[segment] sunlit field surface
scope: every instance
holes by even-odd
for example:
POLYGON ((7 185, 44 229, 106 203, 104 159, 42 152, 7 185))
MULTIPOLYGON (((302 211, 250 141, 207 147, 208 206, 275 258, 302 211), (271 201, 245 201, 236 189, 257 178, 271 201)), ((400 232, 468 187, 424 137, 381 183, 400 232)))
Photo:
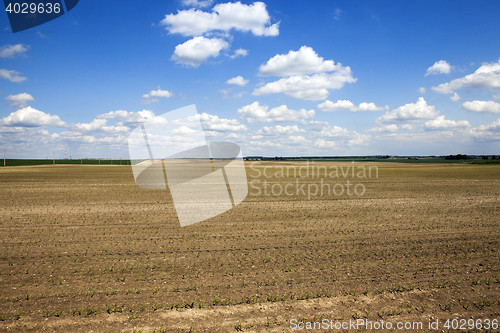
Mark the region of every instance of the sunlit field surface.
POLYGON ((429 320, 457 318, 500 319, 500 167, 496 165, 367 163, 333 162, 265 162, 252 166, 246 161, 249 186, 248 197, 235 208, 208 220, 181 229, 169 190, 147 190, 136 187, 130 166, 78 166, 9 167, 0 169, 0 331, 49 332, 91 331, 102 332, 186 332, 289 331, 291 318, 312 322, 326 319, 337 321, 365 318, 374 321, 423 321, 425 331, 429 320), (337 185, 337 194, 310 195, 308 189, 322 184, 337 185), (317 173, 319 166, 338 167, 338 177, 317 173), (308 178, 286 173, 286 167, 300 169, 308 178), (352 194, 356 184, 363 184, 364 195, 352 194), (366 166, 366 177, 359 177, 360 166, 366 166), (352 184, 350 196, 346 192, 346 181, 352 184), (284 166, 284 176, 275 175, 284 166), (286 187, 290 195, 278 192, 286 187), (297 181, 305 191, 297 190, 297 181), (268 183, 266 196, 263 181, 268 183))

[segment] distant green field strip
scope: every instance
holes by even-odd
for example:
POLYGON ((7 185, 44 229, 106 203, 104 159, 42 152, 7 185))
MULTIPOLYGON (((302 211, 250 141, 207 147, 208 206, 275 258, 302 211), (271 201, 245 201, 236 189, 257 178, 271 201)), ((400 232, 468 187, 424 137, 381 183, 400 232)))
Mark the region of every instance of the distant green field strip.
MULTIPOLYGON (((79 165, 130 165, 130 160, 114 160, 104 159, 100 160, 94 159, 85 159, 79 160, 73 159, 69 160, 67 159, 57 160, 59 159, 53 160, 45 159, 41 160, 37 159, 5 159, 5 166, 25 166, 46 165, 50 165, 54 164, 59 165, 65 164, 64 165, 72 164, 79 165)), ((0 161, 0 166, 4 166, 3 161, 0 161)))

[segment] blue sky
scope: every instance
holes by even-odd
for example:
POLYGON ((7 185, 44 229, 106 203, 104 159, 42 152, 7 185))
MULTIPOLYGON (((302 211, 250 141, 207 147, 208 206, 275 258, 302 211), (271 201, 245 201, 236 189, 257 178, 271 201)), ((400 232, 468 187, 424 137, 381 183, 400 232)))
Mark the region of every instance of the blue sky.
POLYGON ((90 1, 81 1, 72 11, 46 24, 14 34, 10 30, 6 12, 0 15, 0 148, 6 147, 8 157, 29 158, 63 157, 65 152, 73 157, 128 157, 127 136, 140 123, 169 111, 195 103, 208 141, 233 141, 241 146, 244 155, 286 156, 307 155, 391 155, 500 154, 500 3, 496 1, 302 1, 236 2, 187 0, 167 1, 90 1))

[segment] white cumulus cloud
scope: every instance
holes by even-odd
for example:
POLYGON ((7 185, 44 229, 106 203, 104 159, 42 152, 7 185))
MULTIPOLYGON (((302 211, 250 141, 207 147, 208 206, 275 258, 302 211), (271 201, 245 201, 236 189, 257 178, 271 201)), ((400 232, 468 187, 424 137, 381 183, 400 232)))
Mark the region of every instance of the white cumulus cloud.
POLYGON ((302 144, 307 144, 311 142, 312 141, 307 140, 304 136, 300 136, 301 135, 297 136, 289 136, 288 139, 288 143, 293 145, 302 144))
POLYGON ((19 75, 20 73, 14 70, 0 69, 0 78, 3 78, 8 80, 11 82, 15 83, 19 83, 24 81, 28 79, 27 78, 19 75))
POLYGON ((14 45, 8 45, 1 47, 0 48, 0 58, 13 58, 17 55, 23 54, 23 53, 27 51, 30 47, 22 44, 18 44, 14 45))
POLYGON ((10 95, 6 97, 5 98, 6 102, 11 106, 15 108, 22 108, 26 107, 28 102, 30 101, 34 101, 34 100, 33 96, 27 93, 23 93, 15 95, 10 95))
POLYGON ((266 95, 276 93, 284 93, 285 95, 299 99, 310 100, 317 100, 326 99, 329 94, 329 89, 340 89, 347 83, 352 83, 357 81, 357 79, 353 78, 348 67, 347 66, 348 71, 329 73, 321 73, 310 76, 306 75, 300 76, 291 76, 287 78, 283 78, 276 81, 265 84, 265 85, 254 90, 252 94, 256 96, 266 95))
POLYGON ((432 66, 427 69, 425 76, 431 75, 434 74, 448 74, 451 72, 452 66, 444 60, 442 60, 435 62, 432 66))
POLYGON ((459 94, 455 92, 451 97, 450 95, 450 99, 453 101, 457 101, 461 98, 459 94))
POLYGON ((232 78, 226 81, 226 84, 230 84, 242 86, 246 85, 249 81, 244 79, 242 76, 239 76, 232 78))
POLYGON ((350 66, 343 67, 340 63, 335 64, 333 60, 325 60, 321 57, 310 47, 306 46, 302 46, 298 51, 290 51, 286 54, 279 54, 269 59, 268 62, 259 67, 259 75, 264 76, 278 76, 283 77, 276 81, 267 83, 262 86, 255 89, 252 94, 258 96, 277 93, 283 93, 293 98, 308 100, 317 100, 326 99, 329 94, 329 89, 340 89, 347 83, 352 83, 358 80, 352 77, 350 66))
POLYGON ((314 144, 315 147, 320 148, 332 148, 336 147, 336 142, 334 141, 327 141, 323 139, 317 139, 314 144))
POLYGON ((384 125, 372 128, 367 131, 371 132, 375 132, 377 133, 386 132, 392 132, 390 133, 397 132, 398 130, 398 128, 396 124, 391 124, 387 125, 384 125))
POLYGON ((119 124, 116 126, 107 125, 107 119, 101 118, 95 118, 89 123, 78 123, 73 125, 72 127, 74 130, 87 132, 88 131, 96 132, 98 131, 110 133, 129 132, 130 128, 121 124, 119 124))
POLYGON ((144 98, 161 97, 168 98, 172 96, 173 96, 173 94, 167 90, 162 90, 159 88, 156 90, 152 90, 147 94, 145 94, 141 97, 144 98))
POLYGON ((493 131, 500 132, 500 119, 499 119, 488 125, 479 125, 476 129, 476 130, 481 131, 493 131))
POLYGON ((270 127, 266 126, 265 126, 261 129, 260 129, 255 133, 256 135, 267 136, 273 136, 287 134, 287 135, 301 132, 302 133, 306 132, 304 131, 306 130, 300 129, 297 125, 289 126, 285 126, 278 125, 270 127))
POLYGON ((187 126, 183 125, 171 131, 172 134, 181 135, 194 135, 198 133, 198 131, 187 126))
POLYGON ((434 106, 428 105, 424 98, 420 97, 416 103, 409 103, 387 112, 376 120, 377 123, 412 122, 428 119, 434 119, 439 115, 439 111, 435 110, 434 106))
POLYGON ((283 54, 277 55, 268 60, 269 61, 259 67, 259 75, 264 76, 279 76, 283 77, 295 75, 304 75, 324 72, 341 71, 344 69, 340 63, 334 64, 333 60, 325 60, 321 57, 310 47, 306 46, 302 46, 298 51, 289 50, 288 54, 283 54))
POLYGON ((389 108, 387 105, 383 107, 379 107, 374 104, 376 103, 367 103, 365 102, 361 103, 357 106, 348 100, 338 100, 337 102, 333 102, 327 99, 326 101, 318 105, 319 109, 325 112, 329 112, 341 110, 349 110, 353 112, 366 111, 375 111, 388 110, 389 108))
POLYGON ((477 141, 482 142, 500 142, 500 119, 499 119, 487 125, 480 125, 475 128, 470 129, 469 132, 472 138, 473 138, 477 141))
POLYGON ((449 130, 459 128, 464 128, 469 127, 471 126, 469 122, 465 120, 456 121, 454 120, 447 120, 444 115, 440 115, 442 116, 439 116, 434 119, 427 121, 424 125, 425 128, 431 130, 449 130))
POLYGON ((191 121, 196 120, 201 121, 203 128, 207 130, 218 131, 230 131, 237 132, 246 131, 247 127, 239 122, 238 120, 234 119, 228 119, 220 118, 216 115, 211 115, 207 113, 201 113, 203 114, 198 114, 194 117, 190 117, 187 119, 191 121))
POLYGON ((335 125, 335 126, 326 128, 321 131, 320 134, 323 137, 330 137, 328 138, 335 137, 345 137, 350 135, 351 133, 350 131, 341 127, 335 125))
POLYGON ((452 94, 454 91, 464 87, 466 88, 487 89, 500 89, 500 57, 497 63, 483 63, 475 72, 464 77, 453 80, 450 82, 441 84, 431 88, 435 91, 442 94, 452 94))
POLYGON ((476 100, 472 101, 469 101, 465 102, 460 106, 464 109, 471 112, 488 113, 500 113, 500 103, 499 103, 492 101, 483 101, 476 100))
POLYGON ((368 143, 370 139, 370 135, 364 135, 360 134, 355 131, 351 131, 341 127, 337 126, 333 126, 329 125, 318 132, 310 133, 315 137, 319 137, 315 142, 315 146, 318 148, 330 148, 334 147, 360 145, 364 145, 368 143))
POLYGON ((332 144, 327 143, 330 142, 336 142, 335 145, 338 146, 342 146, 363 145, 369 142, 370 136, 360 134, 355 131, 351 131, 347 129, 335 125, 331 126, 328 122, 312 121, 309 124, 308 132, 310 137, 315 137, 321 139, 318 141, 317 139, 315 146, 318 147, 324 145, 325 148, 332 144))
POLYGON ((106 125, 107 121, 106 119, 95 119, 90 123, 78 123, 73 126, 78 130, 85 131, 93 131, 101 129, 102 127, 106 125))
POLYGON ((37 127, 44 126, 61 127, 66 126, 66 123, 61 120, 57 115, 51 115, 38 110, 28 106, 12 113, 8 116, 0 120, 0 125, 6 126, 25 127, 37 127))
POLYGON ((278 107, 272 109, 268 111, 268 106, 264 105, 259 105, 258 101, 238 109, 237 113, 241 118, 250 123, 259 122, 269 122, 298 121, 304 119, 310 119, 314 118, 315 114, 315 110, 309 110, 301 109, 297 111, 289 109, 286 105, 282 105, 278 107))
POLYGON ((86 131, 92 131, 100 129, 104 126, 106 125, 107 121, 106 119, 95 119, 90 123, 79 123, 75 124, 75 128, 79 130, 86 131))
POLYGON ((348 109, 355 108, 355 106, 351 101, 347 100, 339 100, 335 103, 329 100, 326 100, 326 101, 318 105, 318 108, 323 111, 328 112, 342 110, 348 109))
POLYGON ((376 104, 372 102, 370 103, 362 102, 356 107, 357 108, 350 110, 354 112, 363 111, 375 111, 388 110, 389 108, 389 106, 387 105, 383 107, 379 107, 375 105, 376 104))
POLYGON ((221 50, 229 48, 229 44, 225 40, 217 38, 206 38, 202 36, 198 36, 176 46, 174 53, 171 58, 173 60, 177 63, 194 67, 198 67, 205 60, 210 57, 217 57, 221 50))
POLYGON ((159 103, 159 98, 168 98, 174 95, 173 94, 173 93, 167 90, 162 90, 159 86, 157 90, 151 90, 149 93, 142 95, 143 100, 142 101, 143 104, 159 103))
POLYGON ((279 33, 279 22, 271 25, 270 16, 263 2, 258 2, 248 5, 238 2, 232 3, 231 2, 218 4, 213 7, 212 12, 206 12, 196 9, 182 10, 177 12, 177 14, 168 14, 160 23, 160 25, 165 25, 168 32, 172 34, 180 34, 186 36, 199 36, 212 31, 221 31, 228 32, 232 29, 245 32, 251 31, 255 36, 277 36, 279 33))
POLYGON ((131 112, 123 110, 118 110, 116 111, 111 111, 107 113, 98 115, 95 119, 111 119, 118 120, 117 126, 135 127, 147 121, 159 125, 166 124, 167 120, 162 117, 156 116, 153 111, 148 110, 144 110, 136 112, 131 112))
POLYGON ((233 59, 240 56, 244 57, 248 55, 248 50, 240 48, 236 50, 235 51, 233 55, 229 55, 230 58, 233 59))

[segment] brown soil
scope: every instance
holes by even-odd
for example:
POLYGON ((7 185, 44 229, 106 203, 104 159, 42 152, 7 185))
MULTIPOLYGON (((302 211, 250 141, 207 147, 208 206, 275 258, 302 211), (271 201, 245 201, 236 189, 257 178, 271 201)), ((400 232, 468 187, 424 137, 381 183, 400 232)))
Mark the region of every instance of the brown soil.
MULTIPOLYGON (((291 331, 291 319, 313 322, 326 319, 338 322, 360 319, 389 322, 422 321, 424 331, 436 331, 427 327, 430 321, 440 320, 439 332, 447 319, 500 319, 500 203, 500 170, 499 166, 386 164, 357 163, 356 166, 378 165, 378 178, 323 177, 323 182, 330 184, 363 184, 367 190, 364 195, 284 196, 250 194, 240 205, 222 215, 181 229, 168 190, 144 190, 135 185, 130 166, 107 168, 96 166, 64 166, 0 169, 0 331, 98 332, 182 332, 291 331)), ((266 178, 262 175, 258 180, 281 186, 292 183, 319 184, 320 178, 266 178)), ((260 165, 274 175, 279 166, 305 166, 303 162, 292 164, 267 162, 260 165)), ((314 167, 321 165, 348 167, 352 163, 315 163, 314 167)), ((256 173, 247 163, 248 180, 255 180, 256 173)))

